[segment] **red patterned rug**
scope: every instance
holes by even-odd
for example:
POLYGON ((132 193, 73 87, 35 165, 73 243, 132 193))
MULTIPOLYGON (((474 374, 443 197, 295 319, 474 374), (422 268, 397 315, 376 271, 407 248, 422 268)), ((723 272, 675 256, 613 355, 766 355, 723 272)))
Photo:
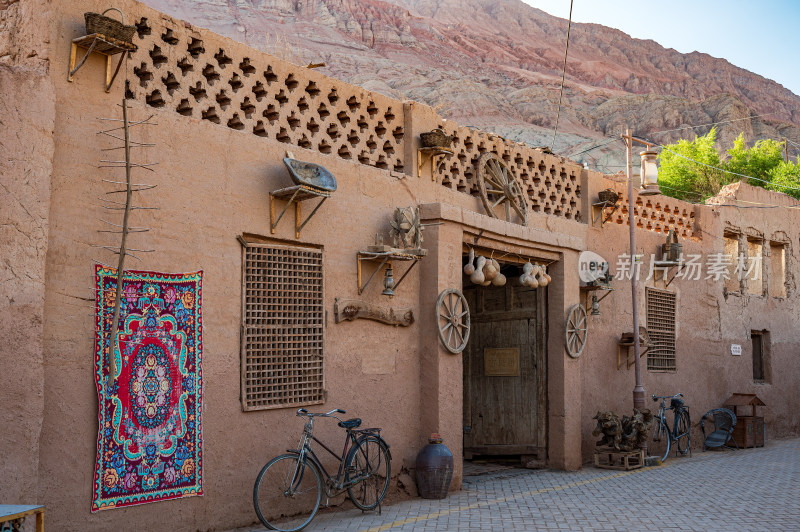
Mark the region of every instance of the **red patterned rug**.
POLYGON ((118 338, 113 354, 116 358, 117 375, 110 389, 106 388, 109 365, 109 348, 117 281, 115 269, 96 265, 95 376, 99 401, 99 428, 93 492, 92 512, 107 509, 202 494, 202 321, 201 317, 202 273, 172 274, 138 271, 125 271, 118 338))

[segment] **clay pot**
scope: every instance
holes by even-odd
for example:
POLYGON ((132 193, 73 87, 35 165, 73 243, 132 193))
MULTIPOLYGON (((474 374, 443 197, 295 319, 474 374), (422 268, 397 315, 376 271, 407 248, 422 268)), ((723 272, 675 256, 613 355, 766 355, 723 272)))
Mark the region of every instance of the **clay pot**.
POLYGON ((446 498, 452 480, 454 464, 453 454, 442 442, 442 437, 435 433, 430 436, 428 444, 418 454, 416 460, 416 477, 418 490, 421 497, 428 499, 442 499, 446 498))

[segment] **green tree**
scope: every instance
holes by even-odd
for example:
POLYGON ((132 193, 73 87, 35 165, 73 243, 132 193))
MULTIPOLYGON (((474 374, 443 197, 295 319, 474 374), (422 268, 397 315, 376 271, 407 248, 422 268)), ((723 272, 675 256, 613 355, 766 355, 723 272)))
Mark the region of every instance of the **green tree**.
POLYGON ((769 175, 769 184, 764 187, 766 188, 787 194, 795 198, 800 199, 800 164, 781 161, 778 165, 770 170, 769 175))
POLYGON ((714 168, 720 168, 722 164, 716 145, 717 128, 712 128, 707 135, 696 136, 694 140, 681 140, 674 144, 666 145, 659 155, 660 166, 659 173, 659 184, 664 195, 695 202, 717 193, 721 187, 731 181, 732 176, 714 168))
POLYGON ((724 163, 724 169, 740 174, 770 181, 770 173, 784 161, 783 154, 783 143, 770 139, 759 140, 752 147, 748 148, 742 132, 734 142, 733 147, 728 150, 728 158, 724 163))
POLYGON ((659 183, 663 194, 680 199, 697 202, 714 195, 726 184, 743 179, 741 175, 751 177, 749 184, 785 193, 800 199, 800 163, 785 162, 783 158, 783 143, 769 139, 759 140, 752 147, 748 147, 742 133, 738 136, 733 145, 727 152, 727 157, 723 160, 719 154, 716 142, 717 128, 712 128, 707 135, 696 136, 694 140, 681 140, 674 144, 666 145, 659 155, 660 166, 659 175, 659 183))

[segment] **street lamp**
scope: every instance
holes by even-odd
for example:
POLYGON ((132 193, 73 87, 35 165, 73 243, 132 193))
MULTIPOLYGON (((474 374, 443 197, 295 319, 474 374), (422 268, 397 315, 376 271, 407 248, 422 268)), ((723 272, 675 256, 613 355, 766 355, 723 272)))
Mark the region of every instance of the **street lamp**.
POLYGON ((638 304, 638 270, 636 266, 636 250, 634 208, 635 202, 633 194, 634 190, 632 179, 632 150, 634 142, 647 146, 648 151, 641 152, 641 187, 638 193, 643 196, 661 194, 658 185, 658 172, 656 162, 656 152, 649 150, 656 145, 632 136, 629 128, 622 137, 626 144, 626 158, 628 189, 628 216, 630 236, 630 252, 632 264, 631 286, 632 292, 632 303, 634 350, 635 386, 633 392, 633 403, 634 409, 641 410, 645 408, 645 392, 642 382, 642 375, 641 371, 638 304))

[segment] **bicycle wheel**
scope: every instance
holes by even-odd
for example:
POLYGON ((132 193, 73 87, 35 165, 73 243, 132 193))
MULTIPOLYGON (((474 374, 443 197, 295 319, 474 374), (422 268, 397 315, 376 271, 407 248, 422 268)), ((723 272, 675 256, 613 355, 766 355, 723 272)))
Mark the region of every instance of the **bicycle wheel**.
POLYGON ((662 462, 666 460, 669 454, 671 442, 671 437, 669 429, 667 425, 663 420, 657 419, 652 430, 652 436, 648 445, 648 454, 659 458, 662 462))
POLYGON ((691 430, 691 425, 689 411, 683 410, 680 414, 678 420, 678 437, 676 441, 677 450, 680 454, 684 455, 690 452, 691 430))
POLYGON ((323 492, 321 475, 316 465, 309 461, 299 462, 299 455, 285 454, 274 458, 266 464, 260 472, 255 482, 253 493, 254 508, 259 519, 269 529, 287 532, 299 531, 309 524, 317 513, 323 492))
POLYGON ((357 507, 362 510, 371 510, 378 506, 386 494, 391 479, 391 458, 386 444, 378 438, 373 436, 367 436, 359 440, 349 453, 346 464, 346 469, 349 473, 348 480, 362 479, 347 489, 350 498, 357 507))

